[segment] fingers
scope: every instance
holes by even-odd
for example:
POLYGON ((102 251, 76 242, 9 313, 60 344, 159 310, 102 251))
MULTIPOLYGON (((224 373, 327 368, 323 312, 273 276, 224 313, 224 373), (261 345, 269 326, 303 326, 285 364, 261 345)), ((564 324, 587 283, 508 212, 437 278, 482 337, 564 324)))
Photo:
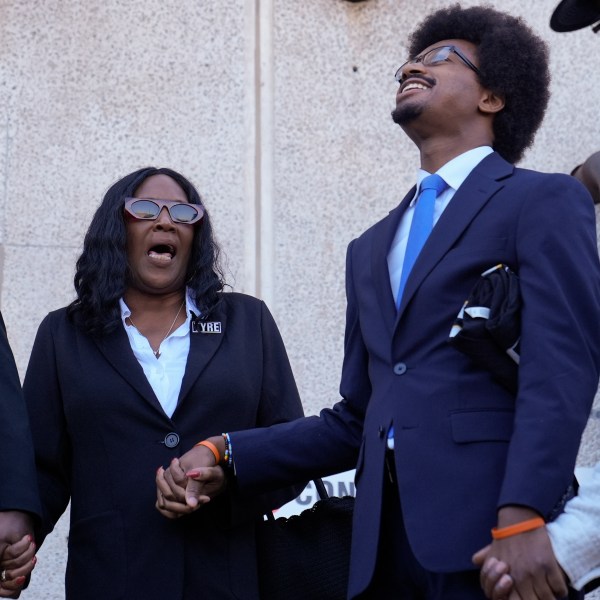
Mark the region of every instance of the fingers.
POLYGON ((481 567, 489 554, 490 549, 491 545, 487 545, 474 554, 472 558, 472 561, 476 566, 481 567))
POLYGON ((185 491, 185 500, 188 507, 194 508, 198 507, 201 502, 201 498, 207 499, 207 496, 202 496, 203 482, 196 479, 189 478, 185 491))
POLYGON ((174 458, 166 470, 161 467, 157 470, 156 476, 157 494, 156 507, 159 512, 168 518, 173 519, 190 513, 209 502, 211 498, 219 494, 226 488, 227 482, 225 474, 222 467, 197 467, 185 472, 181 459, 174 458))
POLYGON ((19 596, 22 586, 25 584, 27 576, 31 573, 37 561, 35 554, 36 546, 31 535, 25 535, 23 538, 14 544, 9 545, 4 552, 2 561, 0 565, 0 597, 15 598, 19 596))
POLYGON ((181 503, 185 503, 185 489, 175 483, 170 472, 170 468, 166 470, 161 467, 158 468, 156 475, 157 490, 163 497, 173 501, 178 499, 181 503))
POLYGON ((548 573, 547 578, 548 584, 556 598, 564 598, 568 596, 567 578, 561 568, 557 564, 557 568, 553 569, 548 573))
POLYGON ((168 469, 162 471, 162 480, 164 484, 161 488, 164 496, 169 500, 185 503, 185 486, 187 482, 187 478, 182 468, 181 468, 179 460, 176 458, 171 461, 168 469))
POLYGON ((503 574, 499 579, 495 586, 493 587, 492 596, 491 595, 492 600, 503 600, 508 598, 514 587, 514 582, 510 574, 503 574))
POLYGON ((506 597, 506 592, 511 590, 513 582, 511 577, 507 575, 509 571, 508 565, 504 562, 492 556, 486 559, 480 571, 480 583, 487 597, 496 599, 506 597), (502 587, 508 586, 501 595, 494 595, 494 590, 500 583, 504 575, 502 587))
POLYGON ((227 485, 227 480, 223 468, 219 466, 213 467, 195 468, 186 472, 186 476, 189 478, 186 487, 186 501, 188 505, 195 506, 199 503, 205 503, 224 491, 227 485))
POLYGON ((161 466, 157 471, 156 477, 157 489, 157 495, 156 508, 165 517, 171 519, 176 519, 182 516, 189 514, 211 499, 207 496, 201 494, 199 490, 194 492, 196 499, 196 503, 188 504, 186 501, 186 488, 180 484, 189 481, 181 468, 178 460, 174 459, 168 469, 164 470, 161 466))
POLYGON ((6 569, 16 568, 23 565, 27 562, 32 559, 35 554, 36 546, 31 535, 27 534, 22 537, 18 542, 8 545, 2 556, 1 568, 6 569))

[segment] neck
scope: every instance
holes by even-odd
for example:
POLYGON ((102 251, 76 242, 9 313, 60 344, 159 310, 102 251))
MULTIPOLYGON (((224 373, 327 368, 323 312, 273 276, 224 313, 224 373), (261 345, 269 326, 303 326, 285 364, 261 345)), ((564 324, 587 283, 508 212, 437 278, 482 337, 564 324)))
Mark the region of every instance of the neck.
POLYGON ((180 307, 181 303, 185 301, 185 289, 180 290, 166 294, 158 294, 156 295, 144 293, 132 288, 130 288, 125 291, 124 298, 125 302, 133 315, 140 313, 149 313, 153 315, 170 313, 168 314, 173 314, 180 307))
POLYGON ((184 307, 185 301, 185 290, 157 296, 144 294, 130 288, 125 294, 125 301, 131 312, 131 316, 128 318, 129 324, 134 326, 147 340, 157 359, 160 358, 160 348, 165 339, 175 330, 184 323, 187 317, 184 307))
POLYGON ((491 130, 488 126, 482 127, 471 127, 465 131, 457 129, 447 133, 438 131, 431 132, 413 123, 404 127, 405 132, 419 149, 420 153, 421 168, 431 173, 435 172, 449 161, 465 152, 481 146, 492 146, 494 137, 491 130))
POLYGON ((481 146, 491 146, 491 142, 487 140, 481 142, 461 145, 449 145, 444 143, 438 144, 424 144, 420 149, 420 160, 421 168, 430 173, 434 173, 453 159, 468 151, 481 146))

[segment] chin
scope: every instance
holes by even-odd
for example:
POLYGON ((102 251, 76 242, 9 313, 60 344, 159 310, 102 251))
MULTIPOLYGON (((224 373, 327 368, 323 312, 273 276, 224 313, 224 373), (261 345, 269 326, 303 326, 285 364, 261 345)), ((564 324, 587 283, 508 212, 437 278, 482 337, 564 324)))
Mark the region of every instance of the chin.
POLYGON ((405 105, 397 107, 392 111, 391 115, 394 122, 399 125, 405 125, 409 123, 417 118, 421 115, 423 111, 422 107, 417 105, 405 104, 405 105))

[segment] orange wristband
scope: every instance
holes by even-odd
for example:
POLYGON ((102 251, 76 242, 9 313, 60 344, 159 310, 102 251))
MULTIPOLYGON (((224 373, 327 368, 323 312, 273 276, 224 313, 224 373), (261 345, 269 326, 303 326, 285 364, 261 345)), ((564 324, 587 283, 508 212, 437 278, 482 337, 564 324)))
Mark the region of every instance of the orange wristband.
POLYGON ((220 454, 216 446, 211 442, 207 440, 203 440, 194 445, 197 446, 201 445, 206 447, 211 451, 214 456, 216 463, 216 465, 220 464, 221 460, 220 454))
POLYGON ((502 528, 494 528, 491 530, 492 538, 496 540, 502 539, 539 528, 544 527, 546 522, 540 517, 530 519, 502 528))

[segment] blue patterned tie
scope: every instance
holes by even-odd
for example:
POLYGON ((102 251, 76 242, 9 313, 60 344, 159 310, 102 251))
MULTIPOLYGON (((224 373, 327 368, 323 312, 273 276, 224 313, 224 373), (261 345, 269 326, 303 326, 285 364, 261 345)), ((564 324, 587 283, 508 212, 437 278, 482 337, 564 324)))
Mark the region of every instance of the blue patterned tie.
POLYGON ((433 218, 435 201, 438 195, 447 187, 447 183, 437 174, 427 176, 422 182, 414 213, 406 248, 400 282, 397 295, 396 306, 399 308, 406 282, 415 262, 433 227, 433 218))

